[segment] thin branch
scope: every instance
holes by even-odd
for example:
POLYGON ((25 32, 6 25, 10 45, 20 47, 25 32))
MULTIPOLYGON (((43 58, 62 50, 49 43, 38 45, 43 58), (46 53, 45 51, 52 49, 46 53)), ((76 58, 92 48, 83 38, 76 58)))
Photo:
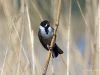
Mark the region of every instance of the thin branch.
POLYGON ((76 0, 78 6, 81 13, 83 19, 87 27, 88 27, 88 24, 86 20, 81 7, 78 0, 76 0))
MULTIPOLYGON (((43 20, 43 18, 41 14, 36 6, 35 2, 34 2, 31 0, 32 1, 32 5, 37 13, 41 20, 43 20)), ((34 1, 35 1, 36 0, 34 0, 34 1)))
MULTIPOLYGON (((8 18, 9 24, 11 21, 12 25, 13 29, 14 28, 16 34, 19 41, 21 42, 20 36, 18 31, 15 26, 14 21, 11 17, 9 20, 8 18)), ((26 59, 28 62, 29 64, 29 60, 25 50, 23 45, 21 43, 22 50, 26 58, 26 59)), ((10 31, 10 30, 9 29, 9 31, 10 31)))
POLYGON ((20 47, 18 58, 18 66, 16 75, 20 75, 19 74, 20 69, 19 71, 20 68, 20 64, 21 54, 22 46, 21 48, 22 44, 21 46, 23 40, 23 36, 24 28, 22 28, 21 36, 20 47))
POLYGON ((48 66, 50 60, 51 54, 51 52, 50 49, 47 57, 46 62, 43 69, 43 74, 41 75, 46 75, 46 73, 48 66))
POLYGON ((65 61, 63 56, 61 54, 60 56, 62 61, 65 66, 66 69, 67 67, 66 61, 65 61))
POLYGON ((47 70, 50 59, 51 55, 51 51, 56 39, 56 34, 59 24, 60 16, 61 4, 61 0, 58 0, 58 4, 57 15, 56 22, 55 23, 56 27, 54 31, 54 35, 51 41, 51 42, 48 55, 45 66, 44 65, 43 74, 41 75, 46 75, 47 70))
MULTIPOLYGON (((20 36, 18 31, 15 26, 14 22, 15 21, 11 18, 7 20, 9 21, 7 22, 12 23, 12 27, 14 28, 16 34, 19 41, 21 42, 20 36)), ((22 46, 21 46, 24 54, 26 58, 26 59, 28 62, 29 64, 29 60, 24 48, 23 44, 22 46)), ((8 15, 7 15, 8 17, 10 16, 8 15)), ((11 31, 10 28, 9 31, 11 31)), ((5 12, 5 14, 6 14, 6 13, 5 12)))
MULTIPOLYGON (((4 68, 7 57, 8 51, 9 50, 7 46, 7 48, 5 54, 3 65, 1 71, 0 75, 3 75, 4 68)), ((10 32, 8 40, 8 43, 10 41, 11 33, 12 32, 10 32)))
MULTIPOLYGON (((92 71, 94 73, 94 75, 96 75, 98 73, 93 70, 97 67, 95 65, 96 65, 96 56, 98 55, 96 53, 97 50, 95 49, 95 42, 94 42, 94 39, 93 36, 91 36, 91 32, 90 32, 90 29, 89 26, 90 26, 87 22, 87 20, 85 19, 85 16, 83 14, 81 7, 78 0, 76 0, 77 4, 81 13, 83 19, 86 25, 87 31, 89 33, 87 35, 89 37, 88 39, 89 39, 89 44, 90 44, 90 46, 92 46, 90 47, 92 51, 95 50, 93 54, 93 68, 92 68, 92 71), (91 47, 92 47, 92 48, 91 47)), ((87 53, 87 50, 86 53, 87 53)), ((92 2, 90 1, 90 2, 92 2)), ((88 0, 87 1, 88 1, 88 0)), ((87 4, 88 5, 88 4, 87 4)), ((90 12, 91 13, 91 12, 90 12)), ((89 14, 89 13, 88 13, 89 14)), ((96 36, 97 37, 97 36, 96 36)), ((87 57, 86 57, 87 58, 87 57)))
MULTIPOLYGON (((21 42, 21 39, 18 31, 15 26, 14 22, 12 18, 10 18, 9 20, 8 18, 9 24, 11 21, 12 25, 13 29, 14 28, 16 34, 19 41, 21 42)), ((21 48, 25 56, 28 63, 29 63, 29 60, 25 50, 23 45, 21 43, 21 48)), ((11 31, 10 28, 9 31, 11 31)))
POLYGON ((3 72, 6 60, 8 51, 8 47, 6 50, 4 61, 3 64, 0 75, 3 75, 3 72))

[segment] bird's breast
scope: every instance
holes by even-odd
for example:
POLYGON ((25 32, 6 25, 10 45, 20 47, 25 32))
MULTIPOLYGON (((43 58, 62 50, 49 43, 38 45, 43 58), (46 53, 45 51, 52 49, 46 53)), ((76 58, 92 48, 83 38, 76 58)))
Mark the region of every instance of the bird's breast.
POLYGON ((45 30, 46 29, 41 29, 40 32, 42 37, 46 39, 48 39, 52 37, 53 35, 53 31, 49 26, 48 31, 48 35, 45 30))

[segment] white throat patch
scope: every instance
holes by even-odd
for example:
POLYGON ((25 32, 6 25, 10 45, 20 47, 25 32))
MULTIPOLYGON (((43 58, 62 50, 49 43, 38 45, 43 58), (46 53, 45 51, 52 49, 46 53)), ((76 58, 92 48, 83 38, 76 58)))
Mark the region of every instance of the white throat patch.
POLYGON ((47 24, 44 26, 47 27, 47 24))
POLYGON ((40 26, 40 31, 42 36, 46 38, 52 37, 53 35, 53 30, 50 26, 48 29, 48 34, 46 34, 45 29, 44 27, 40 26))

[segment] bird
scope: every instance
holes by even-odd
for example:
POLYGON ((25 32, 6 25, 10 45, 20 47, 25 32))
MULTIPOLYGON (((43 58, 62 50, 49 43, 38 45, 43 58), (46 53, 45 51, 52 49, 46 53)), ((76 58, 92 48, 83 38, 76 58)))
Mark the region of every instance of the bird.
MULTIPOLYGON (((39 27, 38 36, 41 43, 44 48, 48 51, 50 47, 49 47, 53 36, 54 34, 54 29, 51 25, 50 27, 50 22, 47 20, 45 20, 41 22, 39 27)), ((54 45, 51 51, 52 53, 52 57, 55 58, 60 54, 63 54, 63 52, 58 46, 55 42, 54 45)))

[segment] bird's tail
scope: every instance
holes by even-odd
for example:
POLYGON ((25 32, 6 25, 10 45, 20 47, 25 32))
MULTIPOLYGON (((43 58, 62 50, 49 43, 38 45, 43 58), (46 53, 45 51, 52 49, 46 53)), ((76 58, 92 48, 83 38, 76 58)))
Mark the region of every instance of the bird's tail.
POLYGON ((52 54, 53 58, 57 57, 59 54, 63 54, 63 51, 55 44, 54 48, 53 46, 52 54))

